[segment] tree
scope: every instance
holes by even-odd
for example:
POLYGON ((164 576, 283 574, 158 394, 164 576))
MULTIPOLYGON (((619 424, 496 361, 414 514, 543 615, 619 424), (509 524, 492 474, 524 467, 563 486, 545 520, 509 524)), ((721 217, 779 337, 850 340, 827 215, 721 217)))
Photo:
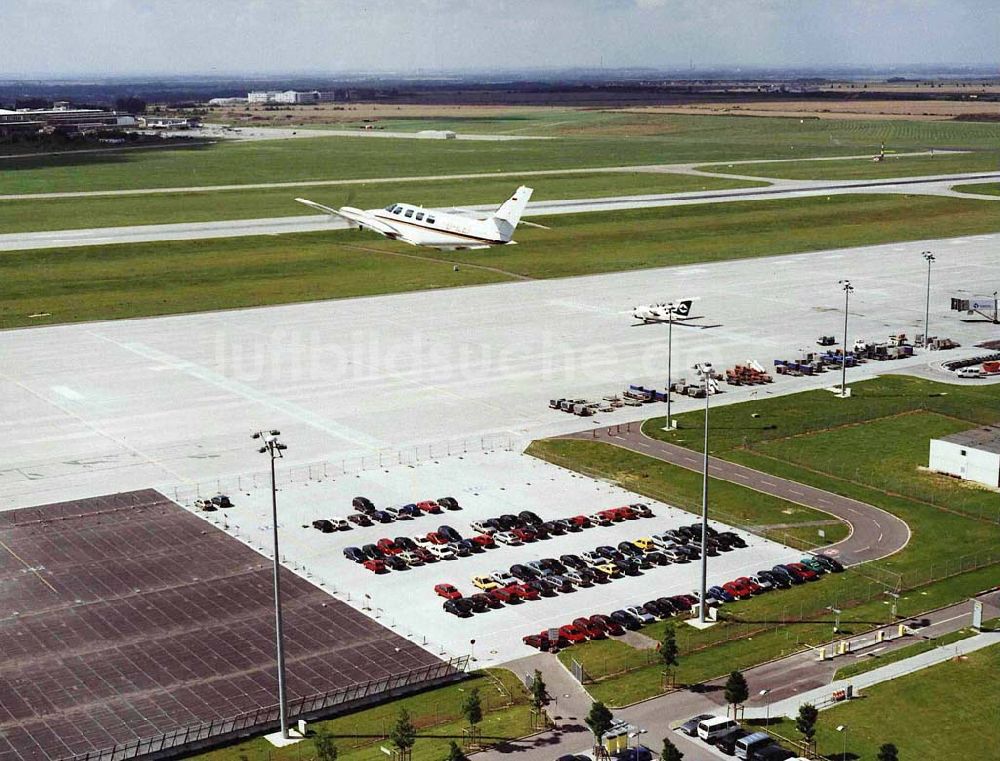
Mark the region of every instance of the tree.
POLYGON ((808 742, 812 742, 815 735, 815 726, 818 719, 819 711, 811 704, 807 703, 800 706, 798 715, 796 719, 796 728, 808 742))
POLYGON ((663 747, 661 755, 661 761, 682 761, 683 757, 683 753, 671 742, 669 738, 664 738, 663 747))
POLYGON ((612 712, 600 701, 596 701, 592 705, 585 722, 595 736, 595 743, 599 743, 604 734, 608 732, 612 726, 613 716, 612 712))
POLYGON ((532 681, 531 690, 532 704, 536 711, 540 711, 549 701, 549 697, 547 691, 547 687, 544 682, 540 670, 535 670, 532 681))
POLYGON ((880 746, 877 757, 877 761, 898 761, 898 751, 895 745, 891 743, 885 743, 880 746))
POLYGON ((745 702, 749 696, 749 689, 745 678, 741 672, 734 670, 730 674, 725 686, 725 698, 728 704, 733 705, 734 717, 736 713, 736 707, 745 702))
POLYGON ((449 745, 449 752, 446 761, 466 761, 466 757, 458 744, 453 739, 449 745))
POLYGON ((481 702, 478 688, 474 688, 468 695, 462 705, 461 710, 463 715, 469 723, 470 727, 474 729, 477 724, 482 720, 483 715, 481 702))
POLYGON ((668 622, 665 627, 662 641, 660 644, 659 652, 661 661, 665 667, 672 672, 673 668, 678 667, 678 658, 679 652, 676 639, 676 631, 673 622, 668 622))
POLYGON ((320 729, 317 733, 314 740, 314 744, 318 761, 336 761, 338 754, 338 749, 334 743, 332 735, 324 729, 320 729))
POLYGON ((407 710, 403 707, 399 713, 397 721, 390 733, 389 738, 392 743, 400 753, 405 755, 415 744, 416 736, 416 731, 411 721, 407 710))

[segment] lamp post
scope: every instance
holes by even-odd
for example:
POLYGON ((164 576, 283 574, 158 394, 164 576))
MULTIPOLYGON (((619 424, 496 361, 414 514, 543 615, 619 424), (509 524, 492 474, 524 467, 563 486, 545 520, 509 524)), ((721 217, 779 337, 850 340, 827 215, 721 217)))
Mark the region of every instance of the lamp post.
MULTIPOLYGON (((765 726, 769 726, 769 712, 770 702, 768 699, 765 703, 765 726)), ((759 697, 765 697, 771 692, 770 688, 759 690, 759 697)))
POLYGON ((699 623, 706 624, 707 572, 707 543, 708 487, 709 452, 708 446, 709 428, 709 411, 710 383, 712 368, 712 363, 700 363, 695 365, 695 369, 702 375, 704 382, 705 398, 703 456, 702 511, 701 555, 701 591, 699 603, 699 623))
POLYGON ((921 254, 927 262, 927 282, 925 308, 924 332, 923 347, 927 348, 929 341, 929 308, 931 277, 931 265, 935 260, 935 256, 930 251, 925 251, 921 254))
POLYGON ((282 737, 288 739, 289 734, 285 682, 285 667, 279 569, 280 571, 276 497, 275 460, 283 457, 283 451, 288 448, 277 439, 281 431, 270 430, 253 432, 252 438, 263 442, 257 452, 270 455, 271 475, 273 559, 273 575, 277 672, 280 721, 282 737))
POLYGON ((842 361, 842 374, 841 395, 842 399, 847 397, 846 376, 846 367, 848 347, 848 326, 849 298, 854 289, 849 280, 839 280, 839 282, 845 294, 844 331, 844 336, 843 343, 844 347, 842 361))
POLYGON ((837 731, 843 733, 844 739, 843 744, 843 748, 842 759, 846 761, 847 755, 848 725, 838 725, 836 728, 837 731))
POLYGON ((672 382, 672 328, 677 307, 674 302, 668 302, 665 307, 668 317, 668 357, 667 378, 666 399, 667 405, 665 430, 672 430, 671 413, 671 406, 672 394, 671 390, 672 382))

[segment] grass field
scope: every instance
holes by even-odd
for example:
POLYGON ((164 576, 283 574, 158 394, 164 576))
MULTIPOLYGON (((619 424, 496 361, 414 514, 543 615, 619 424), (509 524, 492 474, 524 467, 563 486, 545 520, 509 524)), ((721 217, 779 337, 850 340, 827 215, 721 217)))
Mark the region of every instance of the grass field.
POLYGON ((147 195, 19 200, 0 200, 0 229, 3 233, 148 224, 158 224, 304 215, 314 213, 293 200, 298 196, 336 207, 350 205, 365 208, 380 208, 394 201, 405 200, 431 207, 464 206, 493 203, 499 205, 520 183, 534 187, 534 201, 696 191, 758 186, 767 184, 680 174, 631 172, 601 173, 407 182, 378 182, 344 186, 324 186, 153 194, 147 195))
MULTIPOLYGON (((326 731, 332 735, 341 761, 369 761, 384 757, 378 747, 391 745, 386 738, 404 707, 417 730, 417 740, 412 750, 412 761, 439 761, 446 757, 450 740, 463 744, 462 730, 468 725, 461 717, 461 703, 472 689, 479 689, 485 717, 479 726, 484 742, 491 745, 530 734, 532 730, 528 695, 515 675, 503 669, 492 669, 493 680, 481 675, 457 684, 431 690, 322 722, 310 723, 311 732, 326 731), (496 681, 501 682, 506 693, 499 690, 496 681)), ((207 752, 186 757, 203 761, 299 761, 304 758, 316 758, 313 740, 276 750, 263 736, 207 752)))
POLYGON ((697 161, 706 163, 743 159, 770 159, 875 153, 881 141, 899 151, 924 149, 928 147, 994 148, 1000 125, 979 123, 859 121, 843 122, 799 121, 784 119, 615 113, 602 115, 593 123, 565 124, 558 128, 560 140, 485 142, 345 137, 233 142, 167 151, 122 151, 93 154, 5 160, 0 194, 287 181, 412 176, 472 172, 612 166, 697 161))
POLYGON ((761 177, 806 180, 835 180, 878 179, 980 172, 1000 172, 1000 151, 976 151, 971 153, 941 154, 931 156, 888 156, 884 162, 874 162, 870 158, 823 161, 781 162, 767 162, 735 165, 715 164, 699 167, 701 170, 761 177))
POLYGON ((955 185, 952 189, 960 192, 991 195, 1000 195, 1000 183, 972 183, 968 184, 955 185))
POLYGON ((539 218, 553 229, 523 228, 516 233, 520 245, 482 251, 446 252, 412 247, 355 231, 4 252, 0 253, 0 327, 141 316, 347 297, 491 282, 517 277, 547 278, 726 260, 958 234, 968 235, 1000 230, 1000 216, 990 201, 945 198, 890 196, 836 196, 832 197, 725 203, 539 218), (464 264, 459 273, 452 273, 452 261, 464 264), (36 313, 50 313, 47 317, 29 318, 36 313))
MULTIPOLYGON (((875 761, 880 744, 890 742, 898 746, 900 759, 971 759, 992 757, 1000 743, 1000 699, 996 690, 995 677, 1000 671, 1000 644, 970 654, 965 658, 940 664, 866 689, 863 698, 821 712, 817 726, 817 748, 820 753, 837 761, 875 761), (836 730, 836 726, 847 726, 847 735, 836 730)), ((771 723, 771 729, 786 737, 800 739, 792 720, 771 723)))
MULTIPOLYGON (((876 505, 904 519, 913 531, 909 544, 899 553, 843 574, 828 575, 819 583, 724 606, 725 622, 705 632, 684 629, 678 678, 683 683, 697 682, 831 639, 833 620, 827 606, 843 609, 842 630, 859 631, 890 621, 883 585, 898 579, 904 592, 897 603, 899 616, 910 616, 961 600, 996 583, 996 565, 973 570, 973 557, 981 563, 1000 546, 1000 523, 976 511, 958 512, 918 497, 923 493, 915 486, 913 498, 885 489, 877 474, 879 467, 891 468, 925 450, 928 436, 957 425, 964 428, 1000 418, 1000 387, 962 388, 904 376, 891 376, 855 384, 850 405, 821 390, 721 407, 713 411, 713 454, 876 505), (797 452, 795 442, 805 441, 805 452, 825 452, 828 463, 845 456, 859 463, 876 456, 886 464, 869 466, 867 481, 859 480, 847 465, 846 477, 833 476, 761 453, 775 446, 797 452)), ((638 492, 660 499, 677 489, 677 477, 651 458, 593 442, 552 440, 534 443, 530 451, 573 469, 620 483, 638 492)), ((662 692, 662 668, 650 665, 588 685, 593 694, 620 706, 662 692)), ((569 651, 594 676, 612 674, 624 658, 634 666, 647 662, 650 656, 618 643, 578 646, 569 651)), ((645 433, 693 447, 699 441, 700 414, 681 415, 678 432, 662 432, 663 418, 647 421, 645 433)), ((730 512, 732 499, 719 485, 709 491, 715 495, 710 511, 730 512)), ((661 636, 662 623, 644 630, 653 639, 661 636)), ((753 509, 755 501, 742 504, 753 509)))

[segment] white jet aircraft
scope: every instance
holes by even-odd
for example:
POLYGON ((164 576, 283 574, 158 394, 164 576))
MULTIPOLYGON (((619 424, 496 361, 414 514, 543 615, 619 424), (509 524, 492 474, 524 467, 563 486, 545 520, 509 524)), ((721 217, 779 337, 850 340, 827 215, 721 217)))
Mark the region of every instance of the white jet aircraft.
POLYGON ((671 321, 671 312, 673 322, 679 322, 697 318, 691 314, 691 307, 696 298, 680 299, 676 302, 667 302, 634 308, 633 317, 645 323, 663 323, 671 321))
POLYGON ((416 246, 424 246, 447 250, 483 249, 496 245, 516 244, 512 236, 533 191, 530 187, 520 186, 508 200, 501 204, 494 214, 485 218, 474 218, 432 210, 405 203, 392 204, 382 209, 364 210, 348 206, 335 209, 300 197, 295 200, 319 211, 345 219, 356 227, 370 230, 386 237, 416 246))

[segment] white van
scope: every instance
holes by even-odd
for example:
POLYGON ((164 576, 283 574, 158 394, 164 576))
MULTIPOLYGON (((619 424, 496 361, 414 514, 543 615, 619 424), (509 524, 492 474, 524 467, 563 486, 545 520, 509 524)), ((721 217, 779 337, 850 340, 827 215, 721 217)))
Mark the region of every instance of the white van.
POLYGON ((698 737, 705 742, 712 743, 720 736, 739 726, 738 722, 728 717, 712 717, 714 718, 704 720, 698 724, 698 737))

